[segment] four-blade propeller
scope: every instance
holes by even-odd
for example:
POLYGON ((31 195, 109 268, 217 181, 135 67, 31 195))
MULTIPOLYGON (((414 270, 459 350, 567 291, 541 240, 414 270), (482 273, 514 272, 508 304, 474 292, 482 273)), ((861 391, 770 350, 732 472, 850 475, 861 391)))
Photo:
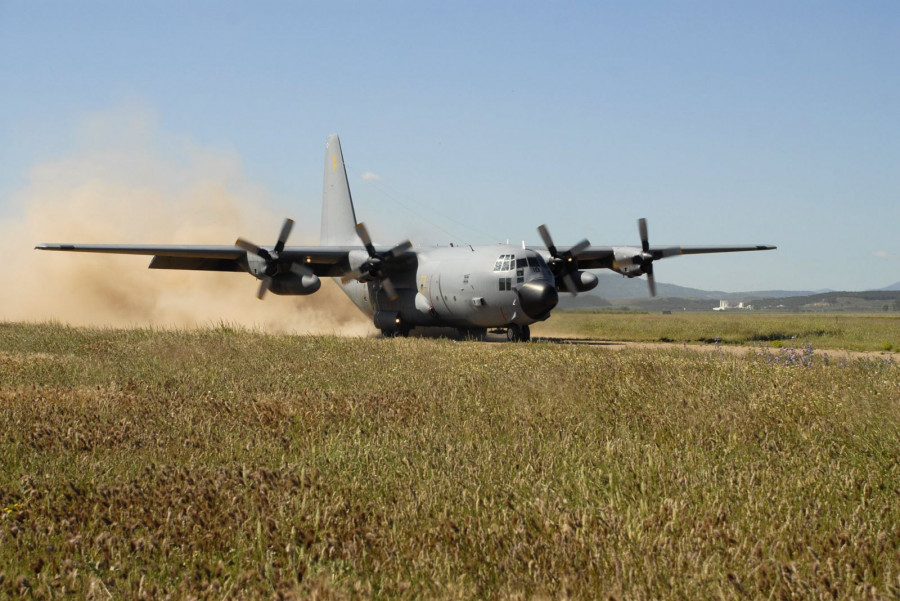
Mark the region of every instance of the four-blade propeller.
POLYGON ((641 217, 638 221, 639 233, 642 247, 641 262, 640 262, 642 269, 647 276, 647 279, 651 297, 656 297, 656 288, 653 270, 653 257, 650 251, 648 235, 647 220, 641 217))
POLYGON ((299 263, 281 259, 280 254, 284 250, 285 244, 294 224, 294 220, 287 218, 284 223, 275 245, 271 251, 257 245, 243 238, 238 238, 234 244, 238 247, 263 259, 265 263, 264 273, 257 294, 258 299, 263 299, 266 292, 270 289, 273 277, 281 273, 291 272, 300 276, 313 276, 312 270, 299 263))
POLYGON ((648 237, 647 219, 641 217, 638 221, 639 233, 641 241, 641 254, 634 257, 633 263, 641 267, 641 271, 646 274, 651 297, 656 297, 656 287, 653 266, 653 261, 664 258, 677 255, 682 251, 677 247, 673 247, 658 249, 651 252, 648 237))
POLYGON ((380 253, 375 249, 370 236, 364 223, 357 223, 356 228, 357 234, 362 242, 369 256, 358 268, 344 275, 341 279, 344 284, 352 280, 364 281, 369 280, 378 280, 389 300, 393 301, 398 298, 398 292, 390 279, 387 275, 384 268, 413 246, 409 240, 404 241, 385 252, 380 253))
POLYGON ((556 278, 561 278, 565 283, 566 288, 573 296, 577 296, 577 290, 573 279, 572 274, 578 271, 578 267, 577 256, 590 246, 589 240, 585 239, 576 244, 566 251, 560 253, 554 244, 546 225, 542 225, 537 229, 551 256, 550 265, 552 272, 556 278))

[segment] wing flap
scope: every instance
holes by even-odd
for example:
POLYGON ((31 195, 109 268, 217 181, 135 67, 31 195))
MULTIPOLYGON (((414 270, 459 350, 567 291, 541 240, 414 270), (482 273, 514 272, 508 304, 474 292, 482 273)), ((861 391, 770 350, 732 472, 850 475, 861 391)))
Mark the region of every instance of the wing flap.
POLYGON ((154 269, 189 270, 215 271, 234 272, 243 272, 248 270, 237 260, 229 259, 198 257, 184 257, 164 256, 156 255, 151 261, 149 268, 154 269))

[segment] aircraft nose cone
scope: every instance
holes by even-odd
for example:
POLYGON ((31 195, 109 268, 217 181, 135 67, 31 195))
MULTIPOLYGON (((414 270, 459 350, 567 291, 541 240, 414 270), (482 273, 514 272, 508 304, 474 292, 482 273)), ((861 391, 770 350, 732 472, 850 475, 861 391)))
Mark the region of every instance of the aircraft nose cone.
POLYGON ((525 314, 533 319, 541 319, 558 304, 558 295, 556 287, 543 280, 537 280, 526 283, 519 288, 518 293, 520 301, 520 305, 525 314))

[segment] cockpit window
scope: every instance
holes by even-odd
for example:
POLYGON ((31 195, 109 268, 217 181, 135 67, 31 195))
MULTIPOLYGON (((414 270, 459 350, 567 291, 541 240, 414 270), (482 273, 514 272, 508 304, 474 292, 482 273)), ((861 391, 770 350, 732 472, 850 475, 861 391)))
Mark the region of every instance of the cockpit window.
POLYGON ((515 256, 511 254, 504 254, 499 257, 496 262, 494 266, 494 271, 507 271, 511 269, 515 266, 515 256))

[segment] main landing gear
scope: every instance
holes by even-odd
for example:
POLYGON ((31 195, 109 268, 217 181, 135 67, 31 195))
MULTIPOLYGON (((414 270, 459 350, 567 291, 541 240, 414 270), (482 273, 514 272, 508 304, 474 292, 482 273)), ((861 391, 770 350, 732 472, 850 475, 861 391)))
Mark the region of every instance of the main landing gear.
POLYGON ((390 329, 382 328, 381 331, 382 337, 387 338, 408 337, 412 328, 401 327, 397 329, 390 329))
POLYGON ((515 324, 511 324, 507 330, 507 339, 512 342, 528 342, 531 337, 529 325, 521 326, 515 324))

